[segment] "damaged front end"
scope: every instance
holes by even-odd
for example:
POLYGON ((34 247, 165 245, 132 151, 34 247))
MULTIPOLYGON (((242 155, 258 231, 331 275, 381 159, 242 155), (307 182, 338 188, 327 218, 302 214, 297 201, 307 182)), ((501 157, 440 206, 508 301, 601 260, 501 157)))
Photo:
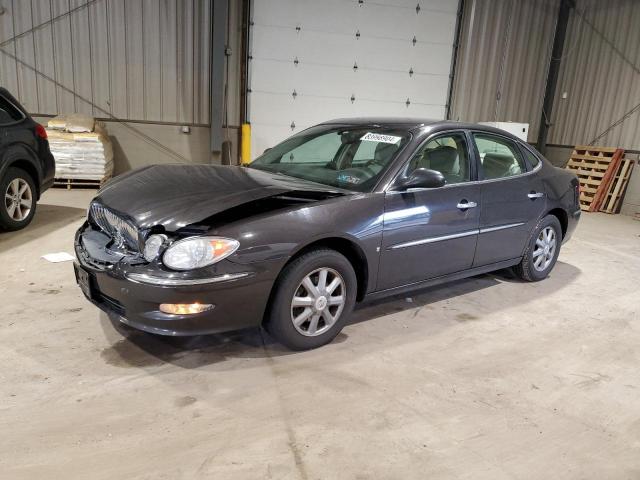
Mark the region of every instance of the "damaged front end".
MULTIPOLYGON (((281 265, 281 260, 242 263, 226 259, 235 249, 205 266, 186 269, 169 268, 166 254, 169 249, 191 241, 213 239, 213 245, 216 249, 222 238, 212 234, 218 225, 225 225, 252 213, 240 206, 210 216, 197 223, 187 225, 174 231, 167 231, 161 224, 142 229, 129 217, 106 206, 98 198, 90 206, 87 219, 77 232, 75 238, 75 251, 78 262, 75 266, 76 279, 84 294, 90 301, 109 314, 114 314, 119 321, 140 330, 166 335, 194 335, 219 332, 260 325, 271 289, 281 265), (162 237, 163 241, 152 258, 145 258, 145 248, 155 237, 162 237)), ((262 208, 253 209, 254 214, 280 209, 306 200, 284 199, 267 200, 262 208)))
POLYGON ((79 260, 99 269, 108 269, 121 262, 132 265, 145 263, 142 253, 144 246, 144 240, 147 233, 136 228, 132 221, 112 211, 94 200, 89 207, 87 221, 77 232, 75 242, 76 252, 79 260))

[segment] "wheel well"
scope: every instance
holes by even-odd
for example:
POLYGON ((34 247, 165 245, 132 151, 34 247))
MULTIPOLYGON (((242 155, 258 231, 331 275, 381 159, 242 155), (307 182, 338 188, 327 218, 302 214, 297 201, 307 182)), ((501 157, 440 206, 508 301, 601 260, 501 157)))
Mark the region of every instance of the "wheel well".
POLYGON ((8 168, 14 167, 20 169, 24 171, 30 175, 35 186, 37 199, 39 199, 40 195, 40 183, 37 169, 35 167, 33 164, 26 160, 17 160, 8 165, 8 168))
POLYGON ((358 301, 363 299, 367 290, 368 278, 368 264, 364 253, 358 245, 351 241, 340 237, 333 237, 319 240, 305 246, 289 259, 288 264, 296 258, 305 253, 323 247, 332 249, 344 255, 353 267, 355 272, 358 283, 357 296, 358 301))
POLYGON ((564 238, 566 234, 567 230, 568 222, 568 215, 564 209, 560 208, 555 208, 548 212, 548 215, 552 215, 556 217, 559 221, 561 225, 562 233, 562 237, 564 238))

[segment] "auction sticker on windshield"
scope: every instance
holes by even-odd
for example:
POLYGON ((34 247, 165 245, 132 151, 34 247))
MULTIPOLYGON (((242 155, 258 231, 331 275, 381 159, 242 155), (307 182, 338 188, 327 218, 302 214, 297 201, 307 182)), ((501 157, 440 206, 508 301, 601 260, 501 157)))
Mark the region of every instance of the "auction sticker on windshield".
POLYGON ((369 141, 383 143, 395 144, 399 142, 403 137, 390 135, 378 134, 369 132, 359 139, 362 141, 369 141))

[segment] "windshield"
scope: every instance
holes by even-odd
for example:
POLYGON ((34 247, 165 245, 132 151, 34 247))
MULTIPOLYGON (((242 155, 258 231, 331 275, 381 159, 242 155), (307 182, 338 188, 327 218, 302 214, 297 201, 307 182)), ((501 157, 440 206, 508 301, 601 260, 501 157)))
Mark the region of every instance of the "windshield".
POLYGON ((277 173, 354 191, 370 191, 379 178, 410 138, 408 131, 397 128, 386 128, 375 126, 320 125, 306 130, 288 139, 269 150, 252 162, 248 167, 269 172, 277 173))

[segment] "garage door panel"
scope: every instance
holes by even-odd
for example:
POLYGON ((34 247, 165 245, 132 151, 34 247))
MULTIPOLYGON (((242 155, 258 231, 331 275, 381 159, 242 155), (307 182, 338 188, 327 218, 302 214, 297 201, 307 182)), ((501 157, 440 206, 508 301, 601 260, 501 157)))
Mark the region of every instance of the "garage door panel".
POLYGON ((428 11, 424 10, 418 16, 418 25, 416 25, 416 40, 420 42, 431 43, 449 43, 453 42, 453 37, 455 30, 457 12, 450 13, 434 11, 428 11))
POLYGON ((343 98, 346 102, 354 92, 357 82, 357 74, 350 69, 339 67, 331 67, 320 65, 304 65, 295 72, 298 93, 308 95, 312 94, 320 96, 343 98))
POLYGON ((368 37, 363 37, 358 42, 357 58, 358 62, 358 67, 395 70, 408 73, 411 66, 411 59, 414 47, 409 39, 403 40, 398 40, 368 37))
POLYGON ((355 38, 342 34, 306 31, 300 34, 297 45, 299 53, 298 57, 301 63, 311 63, 343 66, 349 68, 353 67, 357 54, 355 38))
POLYGON ((458 2, 453 2, 449 0, 421 0, 420 4, 422 11, 437 11, 446 12, 454 14, 457 12, 458 6, 458 2))
POLYGON ((421 73, 425 73, 449 75, 452 54, 450 46, 417 44, 416 47, 410 50, 409 58, 415 72, 421 73))
POLYGON ((303 1, 297 2, 297 11, 298 17, 295 25, 301 26, 301 32, 319 31, 346 34, 355 36, 356 29, 355 25, 360 9, 356 2, 340 0, 325 0, 321 1, 303 1), (330 18, 327 18, 327 12, 331 12, 330 18))
POLYGON ((255 58, 265 58, 287 60, 293 60, 299 52, 298 35, 294 29, 255 25, 252 29, 252 40, 251 55, 255 58))
POLYGON ((393 6, 389 6, 373 4, 361 9, 359 21, 361 25, 359 29, 363 37, 371 36, 385 38, 406 39, 410 41, 413 37, 417 21, 415 10, 393 6))
POLYGON ((253 5, 253 20, 256 26, 263 25, 291 25, 295 26, 298 21, 299 15, 296 3, 289 0, 264 0, 260 1, 255 1, 253 5))
POLYGON ((252 63, 252 91, 262 91, 282 93, 292 93, 296 85, 296 67, 291 63, 269 60, 255 59, 252 63))

